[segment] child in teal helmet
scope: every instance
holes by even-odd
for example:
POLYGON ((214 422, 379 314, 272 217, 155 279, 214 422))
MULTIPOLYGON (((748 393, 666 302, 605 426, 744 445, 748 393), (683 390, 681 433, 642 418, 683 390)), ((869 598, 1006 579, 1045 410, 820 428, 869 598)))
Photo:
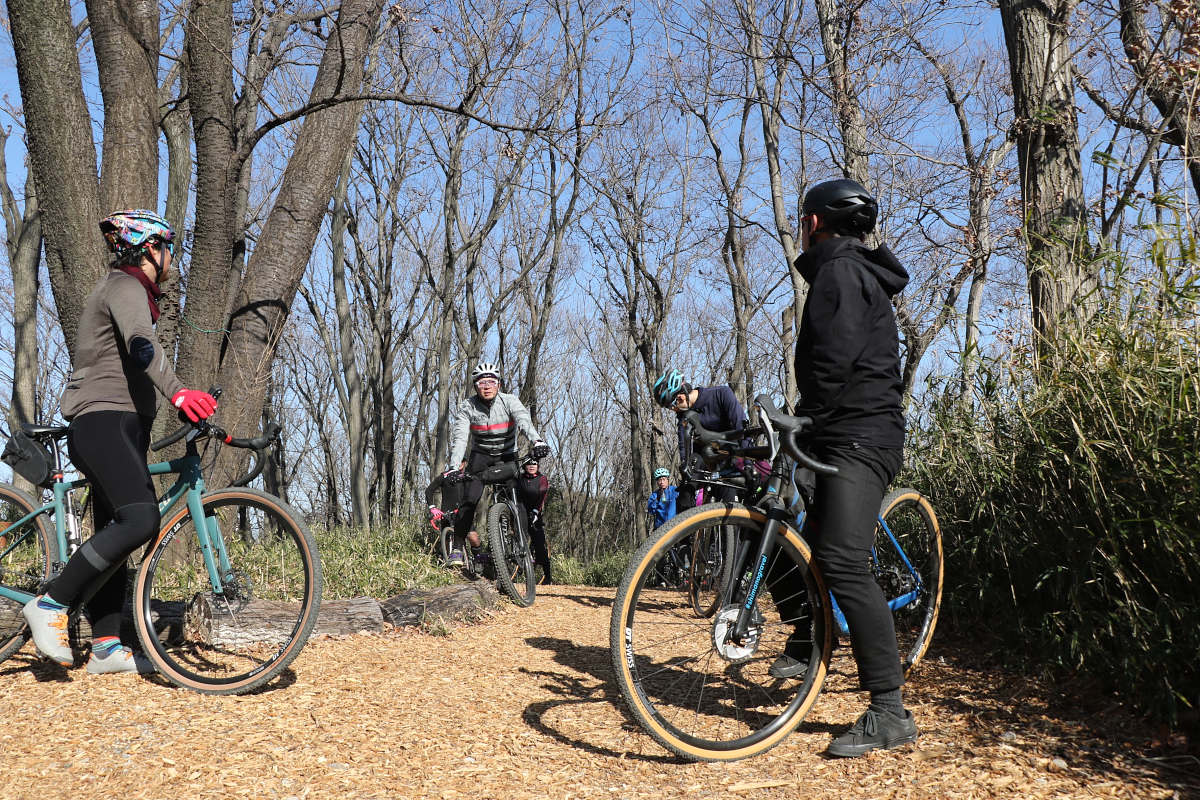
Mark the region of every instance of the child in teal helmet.
POLYGON ((648 499, 646 511, 654 515, 654 527, 659 527, 676 515, 676 502, 679 495, 678 489, 671 484, 670 471, 663 467, 658 467, 653 474, 655 488, 648 499))

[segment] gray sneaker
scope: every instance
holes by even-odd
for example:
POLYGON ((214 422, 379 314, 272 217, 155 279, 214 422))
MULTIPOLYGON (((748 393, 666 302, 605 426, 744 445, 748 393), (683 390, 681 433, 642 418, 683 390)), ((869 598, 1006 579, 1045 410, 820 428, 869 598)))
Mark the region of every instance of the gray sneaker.
POLYGON ((463 551, 456 548, 450 552, 447 562, 447 566, 456 566, 461 567, 465 566, 465 561, 463 551))
POLYGON ((42 655, 62 666, 69 667, 74 665, 74 657, 70 644, 68 631, 69 617, 65 610, 47 609, 39 607, 38 603, 42 596, 38 596, 24 605, 22 613, 30 628, 32 638, 37 649, 42 655))
POLYGON ((903 717, 887 712, 878 712, 868 708, 845 734, 834 739, 828 747, 829 755, 840 757, 857 757, 877 749, 890 749, 918 740, 918 730, 911 712, 906 709, 903 717))
POLYGON ((807 663, 785 653, 777 658, 771 665, 768 672, 771 677, 778 679, 794 679, 803 678, 807 672, 807 663))
POLYGON ((101 657, 93 653, 87 664, 87 672, 94 674, 132 673, 145 674, 154 674, 156 671, 152 663, 142 653, 134 653, 129 647, 122 645, 113 649, 107 656, 101 657))

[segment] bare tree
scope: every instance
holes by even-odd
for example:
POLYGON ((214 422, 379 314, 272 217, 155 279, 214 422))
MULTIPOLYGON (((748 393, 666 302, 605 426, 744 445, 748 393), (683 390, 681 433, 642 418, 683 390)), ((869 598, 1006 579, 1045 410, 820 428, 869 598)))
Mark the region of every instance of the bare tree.
POLYGON ((1085 222, 1086 216, 1074 89, 1074 72, 1069 31, 1076 0, 1055 0, 1038 4, 1001 0, 999 6, 1008 50, 1014 107, 1013 133, 1019 163, 1027 251, 1027 268, 1034 329, 1042 354, 1056 338, 1060 326, 1076 311, 1086 295, 1094 275, 1085 255, 1088 243, 1085 222))
MULTIPOLYGON (((42 240, 40 215, 31 177, 27 172, 23 209, 19 204, 9 184, 5 150, 9 133, 0 127, 0 202, 5 220, 7 256, 12 277, 14 341, 11 402, 8 411, 9 429, 14 429, 22 422, 38 422, 35 391, 38 372, 38 339, 37 334, 40 254, 42 240)), ((18 487, 28 491, 33 487, 19 476, 13 476, 18 487)))
POLYGON ((106 262, 104 245, 94 226, 102 214, 96 154, 75 44, 76 34, 67 0, 8 0, 8 9, 26 126, 31 171, 41 211, 49 276, 68 349, 74 351, 76 328, 88 292, 104 270, 106 262))

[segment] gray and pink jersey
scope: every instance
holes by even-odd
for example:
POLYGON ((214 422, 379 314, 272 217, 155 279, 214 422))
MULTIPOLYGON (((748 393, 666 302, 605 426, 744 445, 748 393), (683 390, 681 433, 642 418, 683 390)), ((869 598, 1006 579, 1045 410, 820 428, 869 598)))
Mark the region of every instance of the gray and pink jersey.
POLYGON ((518 429, 530 442, 541 441, 541 436, 535 428, 528 410, 517 396, 499 392, 490 404, 475 395, 464 399, 460 405, 452 428, 450 465, 453 469, 465 459, 469 443, 471 452, 479 452, 492 456, 515 453, 518 429))

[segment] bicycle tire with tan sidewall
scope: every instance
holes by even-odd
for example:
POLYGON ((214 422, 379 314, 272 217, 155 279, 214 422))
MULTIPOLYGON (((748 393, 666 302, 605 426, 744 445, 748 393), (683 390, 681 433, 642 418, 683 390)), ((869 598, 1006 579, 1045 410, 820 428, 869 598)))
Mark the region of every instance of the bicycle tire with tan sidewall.
MULTIPOLYGON (((888 516, 907 510, 915 513, 915 518, 923 528, 923 536, 928 539, 927 553, 920 553, 919 562, 913 565, 921 571, 926 592, 921 599, 922 605, 915 620, 916 628, 911 645, 905 640, 909 637, 898 632, 900 647, 909 651, 899 653, 906 679, 915 670, 927 652, 933 636, 940 611, 944 582, 944 557, 942 536, 935 512, 928 498, 913 488, 898 488, 888 493, 881 503, 879 517, 892 526, 888 516)), ((893 612, 898 624, 902 622, 903 607, 893 612)), ((877 546, 877 552, 888 551, 889 547, 877 546)), ((906 555, 916 559, 918 554, 906 551, 906 555)))
MULTIPOLYGON (((37 583, 43 583, 49 579, 53 566, 59 559, 57 540, 49 522, 49 515, 41 514, 23 524, 19 532, 30 531, 39 549, 35 559, 33 553, 27 568, 38 570, 37 583)), ((28 629, 21 614, 21 606, 16 600, 0 599, 4 607, 0 613, 6 621, 0 629, 0 662, 6 660, 22 648, 28 638, 28 629)), ((6 508, 6 515, 13 514, 18 519, 31 513, 42 505, 27 493, 10 484, 0 483, 0 503, 6 508)), ((17 535, 9 530, 9 520, 0 520, 0 554, 6 550, 17 535)), ((41 589, 40 585, 35 586, 34 576, 27 570, 20 586, 13 587, 36 594, 41 589)), ((0 574, 7 584, 7 570, 11 566, 0 563, 0 574)))
MULTIPOLYGON (((295 611, 295 621, 285 640, 268 659, 248 672, 229 679, 202 676, 179 667, 167 654, 167 648, 160 642, 151 611, 151 594, 154 590, 153 574, 159 562, 168 563, 167 551, 183 528, 192 520, 186 505, 177 510, 166 520, 136 574, 134 620, 138 635, 147 656, 163 676, 176 685, 206 694, 242 694, 258 688, 272 680, 291 664, 306 643, 317 621, 323 584, 320 560, 314 538, 297 513, 279 498, 256 489, 231 487, 204 494, 201 501, 206 512, 227 508, 253 509, 270 516, 274 525, 294 543, 296 556, 302 565, 298 570, 304 585, 295 611)), ((246 582, 257 591, 252 580, 246 582)))
MULTIPOLYGON (((667 749, 687 759, 695 761, 733 761, 760 754, 777 745, 799 726, 815 702, 829 669, 833 624, 826 586, 807 545, 793 528, 782 524, 779 533, 788 558, 803 571, 812 610, 813 638, 809 669, 783 712, 772 722, 744 737, 731 741, 699 740, 674 729, 646 698, 632 667, 639 656, 635 643, 633 615, 636 601, 655 562, 676 542, 688 534, 688 530, 716 524, 732 524, 751 531, 760 531, 767 519, 761 510, 739 504, 720 503, 699 506, 677 516, 653 532, 632 557, 615 597, 610 627, 610 651, 618 685, 627 707, 646 732, 667 749)), ((691 615, 696 623, 708 621, 691 615)))

